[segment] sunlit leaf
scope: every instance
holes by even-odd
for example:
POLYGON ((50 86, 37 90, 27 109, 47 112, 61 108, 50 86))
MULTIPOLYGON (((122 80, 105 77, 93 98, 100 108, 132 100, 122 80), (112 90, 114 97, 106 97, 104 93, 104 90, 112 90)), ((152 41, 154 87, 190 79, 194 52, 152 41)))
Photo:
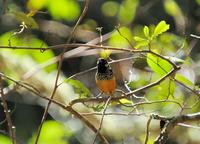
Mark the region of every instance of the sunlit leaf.
POLYGON ((103 104, 98 104, 97 106, 93 106, 91 107, 94 111, 99 112, 103 110, 105 105, 103 104))
POLYGON ((169 28, 169 24, 165 24, 167 23, 165 21, 161 21, 155 28, 152 36, 153 38, 159 36, 157 35, 164 33, 162 32, 166 32, 169 28))
POLYGON ((35 20, 31 17, 26 15, 25 13, 18 11, 13 11, 12 10, 11 15, 12 13, 19 22, 24 22, 27 27, 34 29, 38 29, 38 25, 35 20))
POLYGON ((135 14, 137 9, 138 3, 139 5, 139 0, 124 0, 120 6, 119 11, 119 16, 118 16, 120 23, 124 24, 128 24, 132 22, 135 16, 135 14))
MULTIPOLYGON (((111 38, 109 39, 108 43, 110 46, 123 47, 128 47, 129 45, 129 44, 126 39, 121 36, 118 31, 115 31, 115 32, 111 34, 111 38)), ((120 27, 122 28, 119 28, 120 33, 125 37, 130 40, 132 39, 132 34, 129 28, 125 27, 120 27)))
MULTIPOLYGON (((130 90, 134 90, 135 89, 143 86, 146 85, 148 80, 145 78, 141 76, 142 77, 137 80, 130 81, 127 85, 128 86, 130 90)), ((141 73, 141 75, 142 75, 142 74, 141 73)))
POLYGON ((149 66, 154 72, 160 76, 166 75, 172 68, 172 65, 168 62, 165 60, 151 54, 147 54, 147 62, 149 66))
POLYGON ((48 1, 49 0, 29 0, 27 4, 28 9, 31 10, 39 10, 44 7, 45 7, 48 1))
POLYGON ((7 137, 3 135, 0 135, 0 143, 5 144, 11 144, 12 143, 11 140, 7 137))
POLYGON ((145 41, 140 41, 136 43, 135 48, 138 48, 136 49, 143 47, 148 46, 149 42, 148 40, 143 40, 145 41))
MULTIPOLYGON (((68 144, 68 140, 70 136, 71 137, 73 133, 72 132, 72 131, 61 123, 54 121, 46 121, 43 125, 40 136, 38 143, 41 144, 68 144)), ((28 144, 34 144, 35 140, 35 134, 31 139, 28 144)))
POLYGON ((137 42, 144 41, 147 40, 143 38, 138 36, 134 36, 134 40, 137 42))
MULTIPOLYGON (((0 44, 3 45, 8 45, 8 41, 10 39, 12 46, 26 46, 31 48, 32 47, 44 48, 49 47, 44 42, 37 38, 31 35, 21 36, 22 37, 17 36, 17 35, 11 38, 11 40, 10 37, 12 34, 12 32, 7 32, 9 33, 6 33, 1 36, 0 37, 0 44)), ((54 57, 54 53, 50 50, 45 51, 43 52, 39 50, 19 50, 15 51, 13 50, 8 51, 12 54, 17 55, 20 57, 30 56, 34 61, 40 64, 41 63, 43 63, 54 57)), ((56 64, 52 64, 47 67, 45 67, 45 70, 48 72, 50 72, 56 69, 56 64)))
POLYGON ((194 84, 184 76, 178 73, 177 73, 175 77, 175 79, 184 84, 190 87, 194 87, 194 84))
POLYGON ((146 25, 145 27, 144 25, 143 32, 146 38, 149 38, 149 29, 146 25))
POLYGON ((50 13, 54 18, 59 20, 62 19, 69 21, 73 21, 77 19, 80 14, 80 7, 77 1, 75 0, 55 0, 57 1, 52 0, 48 0, 48 3, 47 7, 50 13))
POLYGON ((155 86, 149 89, 147 94, 147 98, 150 100, 163 100, 167 98, 173 97, 173 95, 175 91, 176 86, 174 81, 173 81, 168 78, 165 79, 165 80, 158 85, 155 86))
POLYGON ((121 102, 119 103, 126 104, 133 104, 133 102, 127 99, 124 98, 119 100, 121 102))
POLYGON ((84 86, 84 84, 77 80, 71 79, 66 79, 65 82, 69 84, 73 87, 75 92, 80 95, 78 96, 81 98, 86 98, 91 97, 92 94, 91 93, 88 88, 84 86))
POLYGON ((167 13, 172 16, 175 17, 176 17, 180 16, 181 12, 181 10, 177 3, 175 2, 177 1, 171 0, 165 0, 164 3, 164 7, 167 13))

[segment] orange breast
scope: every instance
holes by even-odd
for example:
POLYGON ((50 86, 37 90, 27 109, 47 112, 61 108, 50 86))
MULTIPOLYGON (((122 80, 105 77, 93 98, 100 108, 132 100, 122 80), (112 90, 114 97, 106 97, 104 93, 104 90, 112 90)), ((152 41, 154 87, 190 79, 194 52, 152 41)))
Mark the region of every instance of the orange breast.
POLYGON ((108 95, 112 95, 116 88, 116 81, 114 76, 112 79, 108 80, 96 80, 97 85, 100 90, 104 93, 108 95))

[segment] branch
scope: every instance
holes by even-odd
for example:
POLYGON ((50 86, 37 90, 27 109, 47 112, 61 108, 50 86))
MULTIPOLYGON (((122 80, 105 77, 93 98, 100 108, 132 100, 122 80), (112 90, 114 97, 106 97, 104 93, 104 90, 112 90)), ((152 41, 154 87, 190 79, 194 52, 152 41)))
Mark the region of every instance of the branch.
POLYGON ((147 122, 146 136, 145 140, 145 144, 148 144, 149 132, 150 134, 149 129, 149 128, 152 118, 151 116, 150 116, 147 122))
MULTIPOLYGON (((59 56, 58 68, 55 81, 53 90, 51 95, 44 112, 43 115, 40 125, 38 129, 38 134, 37 132, 35 144, 37 144, 39 139, 40 133, 44 122, 47 116, 48 112, 49 109, 53 98, 54 98, 54 96, 58 87, 58 80, 60 75, 61 69, 62 64, 64 59, 64 55, 66 51, 66 48, 64 48, 62 52, 59 56)), ((69 38, 68 37, 67 43, 69 43, 74 36, 75 31, 79 24, 81 20, 82 20, 86 13, 88 9, 89 1, 90 0, 85 0, 85 5, 80 17, 79 18, 74 27, 69 38)))
MULTIPOLYGON (((97 133, 97 130, 98 131, 94 125, 83 116, 80 114, 69 105, 67 105, 67 106, 53 99, 48 98, 48 97, 43 95, 34 89, 30 88, 30 86, 25 85, 25 84, 15 80, 10 77, 7 76, 2 73, 0 73, 0 77, 4 77, 4 78, 9 80, 13 82, 17 85, 26 89, 37 96, 38 96, 43 99, 46 100, 50 101, 51 99, 51 102, 59 106, 59 107, 64 109, 75 116, 76 117, 92 130, 95 133, 97 133)), ((106 139, 103 135, 100 134, 102 133, 98 133, 99 134, 98 135, 102 142, 103 143, 107 144, 108 143, 106 139)))
POLYGON ((17 143, 16 141, 16 137, 15 126, 13 126, 12 121, 10 115, 10 109, 9 111, 8 106, 5 99, 5 95, 3 89, 2 81, 2 77, 0 75, 0 98, 2 102, 2 104, 5 114, 8 127, 9 135, 12 141, 12 144, 16 144, 17 143))
POLYGON ((157 120, 161 120, 168 121, 166 125, 164 127, 159 135, 154 142, 156 144, 165 144, 168 138, 170 133, 173 129, 174 127, 180 123, 186 122, 191 121, 189 122, 195 121, 199 121, 200 119, 200 112, 192 114, 181 115, 172 117, 165 117, 157 115, 152 115, 152 118, 157 120))
POLYGON ((130 52, 135 54, 136 53, 150 53, 158 57, 163 59, 164 60, 165 60, 171 64, 174 68, 178 68, 178 66, 168 58, 165 57, 159 54, 152 51, 146 50, 137 50, 133 49, 133 50, 125 48, 118 47, 104 46, 88 44, 80 44, 76 43, 78 44, 61 44, 47 47, 47 48, 34 47, 22 46, 0 46, 0 48, 11 49, 19 49, 34 50, 38 50, 44 52, 47 50, 58 49, 63 49, 79 47, 83 47, 83 48, 85 47, 101 49, 106 49, 110 50, 123 51, 130 52))
MULTIPOLYGON (((164 76, 156 81, 145 86, 139 88, 130 92, 125 93, 125 95, 117 96, 118 97, 113 97, 112 96, 111 101, 117 101, 124 98, 128 98, 134 94, 138 93, 155 86, 156 85, 157 85, 163 81, 168 77, 172 75, 178 70, 181 68, 179 67, 175 68, 177 69, 173 69, 164 76)), ((94 102, 105 102, 107 99, 107 97, 103 97, 99 98, 90 98, 76 99, 71 101, 69 105, 71 105, 71 106, 78 103, 94 102)))
POLYGON ((98 133, 100 133, 100 131, 102 127, 103 121, 107 107, 108 107, 111 97, 112 96, 108 97, 107 102, 106 100, 105 106, 103 110, 102 117, 101 118, 99 127, 97 133, 96 131, 96 135, 94 139, 93 144, 95 144, 95 143, 98 133))
MULTIPOLYGON (((50 101, 51 100, 51 102, 66 110, 70 113, 74 115, 76 117, 81 121, 87 125, 85 126, 88 126, 95 134, 97 131, 97 130, 92 123, 89 122, 91 121, 89 121, 84 117, 76 111, 70 106, 66 106, 61 103, 49 98, 48 97, 43 95, 38 91, 31 87, 19 81, 15 80, 12 78, 3 74, 4 73, 0 73, 0 77, 3 77, 13 82, 17 85, 26 89, 32 93, 38 96, 43 99, 50 101)), ((106 138, 102 135, 100 134, 102 133, 98 133, 98 135, 102 142, 106 144, 107 142, 106 138)))

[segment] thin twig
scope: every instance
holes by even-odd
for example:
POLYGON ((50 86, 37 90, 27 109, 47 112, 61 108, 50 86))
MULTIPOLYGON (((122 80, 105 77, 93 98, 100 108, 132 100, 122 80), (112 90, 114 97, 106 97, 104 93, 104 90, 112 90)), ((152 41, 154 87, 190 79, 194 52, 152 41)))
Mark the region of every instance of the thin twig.
MULTIPOLYGON (((123 116, 137 116, 146 115, 146 113, 129 113, 115 112, 110 112, 108 113, 104 113, 104 115, 108 116, 118 115, 123 116)), ((96 115, 103 115, 102 113, 98 112, 91 112, 87 113, 79 113, 83 116, 87 116, 96 115)))
POLYGON ((105 106, 103 110, 102 117, 101 118, 99 127, 97 132, 96 133, 93 143, 94 144, 95 144, 95 142, 97 138, 98 134, 99 134, 102 127, 103 121, 107 107, 108 107, 111 97, 112 96, 109 96, 105 104, 105 106))
MULTIPOLYGON (((130 92, 128 92, 124 95, 122 95, 117 97, 113 97, 112 96, 111 101, 118 101, 120 99, 124 98, 128 98, 134 94, 139 93, 137 92, 141 92, 155 86, 156 85, 160 84, 161 82, 165 80, 165 79, 173 74, 178 70, 180 69, 178 67, 177 69, 173 69, 165 75, 156 81, 151 83, 147 85, 134 90, 130 92)), ((73 105, 77 103, 95 102, 104 102, 108 99, 105 97, 101 97, 103 98, 85 98, 72 100, 70 103, 70 105, 73 105)))
MULTIPOLYGON (((59 57, 60 57, 58 64, 58 68, 56 76, 56 78, 54 86, 52 93, 50 97, 50 101, 48 101, 48 103, 45 109, 40 125, 38 129, 38 132, 36 138, 35 144, 37 144, 39 139, 40 133, 44 122, 47 116, 49 108, 51 104, 53 98, 55 94, 58 87, 58 80, 60 75, 61 69, 62 64, 64 59, 64 55, 66 51, 66 48, 64 48, 62 52, 59 57)), ((80 17, 79 18, 74 27, 69 38, 68 37, 67 43, 69 43, 74 36, 75 31, 81 20, 82 20, 86 13, 88 9, 89 1, 90 0, 85 0, 85 5, 80 17)))
POLYGON ((3 88, 2 82, 2 78, 0 75, 0 98, 2 102, 2 104, 5 114, 8 127, 9 135, 12 141, 12 144, 16 144, 16 137, 15 126, 13 126, 12 121, 10 115, 10 110, 8 108, 7 102, 6 102, 4 93, 3 88))
POLYGON ((154 143, 157 144, 162 144, 166 143, 166 142, 168 139, 170 133, 173 129, 174 127, 180 123, 186 122, 191 121, 189 122, 196 121, 200 120, 200 112, 192 114, 180 115, 172 117, 165 117, 157 115, 152 115, 153 120, 154 119, 168 121, 164 128, 162 130, 158 137, 155 139, 154 143))
POLYGON ((145 144, 147 144, 148 143, 149 135, 150 132, 149 131, 150 124, 152 119, 152 117, 150 116, 147 122, 146 136, 145 140, 145 144))
MULTIPOLYGON (((43 95, 37 91, 36 91, 23 83, 20 83, 12 78, 7 76, 2 73, 0 73, 0 76, 5 78, 13 82, 17 85, 26 89, 37 96, 38 96, 43 99, 46 100, 50 101, 50 99, 52 102, 53 103, 57 105, 61 108, 65 109, 67 111, 72 114, 85 124, 87 126, 95 133, 97 132, 97 130, 93 124, 88 120, 80 114, 70 106, 68 104, 67 106, 53 99, 52 100, 51 99, 46 96, 43 95)), ((107 142, 106 138, 102 135, 100 134, 102 133, 98 133, 98 135, 102 142, 105 143, 107 142)))

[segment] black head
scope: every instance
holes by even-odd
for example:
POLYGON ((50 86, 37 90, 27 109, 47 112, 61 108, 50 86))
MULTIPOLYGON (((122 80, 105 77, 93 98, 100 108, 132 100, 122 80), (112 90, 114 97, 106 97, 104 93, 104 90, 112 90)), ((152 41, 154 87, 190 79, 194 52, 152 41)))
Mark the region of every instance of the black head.
POLYGON ((110 68, 110 67, 106 59, 100 58, 99 58, 97 62, 97 69, 99 73, 103 73, 107 72, 110 68))

